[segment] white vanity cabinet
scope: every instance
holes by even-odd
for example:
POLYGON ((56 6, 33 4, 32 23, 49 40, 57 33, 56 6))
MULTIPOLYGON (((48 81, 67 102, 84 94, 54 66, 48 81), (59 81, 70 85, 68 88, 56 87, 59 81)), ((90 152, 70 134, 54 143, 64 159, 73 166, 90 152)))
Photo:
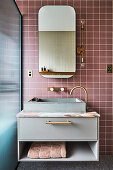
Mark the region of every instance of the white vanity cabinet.
POLYGON ((18 119, 17 117, 18 127, 18 160, 21 161, 98 161, 99 159, 99 118, 97 117, 92 117, 94 118, 88 117, 70 117, 68 118, 62 117, 20 117, 18 119), (66 141, 67 158, 53 159, 33 159, 27 158, 27 154, 30 144, 34 141, 66 141))

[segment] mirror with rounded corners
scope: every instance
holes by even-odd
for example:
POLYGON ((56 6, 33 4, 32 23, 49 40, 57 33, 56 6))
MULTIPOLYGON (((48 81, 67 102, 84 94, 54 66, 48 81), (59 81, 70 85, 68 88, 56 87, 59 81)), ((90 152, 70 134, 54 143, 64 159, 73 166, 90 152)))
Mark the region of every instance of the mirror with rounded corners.
POLYGON ((50 78, 68 78, 73 76, 76 70, 76 19, 76 14, 74 8, 70 6, 54 6, 50 5, 52 6, 43 6, 39 11, 38 21, 39 39, 39 72, 43 77, 50 78))

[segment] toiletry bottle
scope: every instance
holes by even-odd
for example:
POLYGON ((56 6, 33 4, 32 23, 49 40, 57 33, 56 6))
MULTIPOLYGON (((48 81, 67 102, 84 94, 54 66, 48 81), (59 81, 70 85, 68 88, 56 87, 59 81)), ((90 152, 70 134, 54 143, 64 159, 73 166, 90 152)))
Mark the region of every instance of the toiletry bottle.
POLYGON ((41 67, 41 71, 43 71, 43 67, 41 67))
POLYGON ((44 65, 44 71, 46 71, 46 67, 44 65))

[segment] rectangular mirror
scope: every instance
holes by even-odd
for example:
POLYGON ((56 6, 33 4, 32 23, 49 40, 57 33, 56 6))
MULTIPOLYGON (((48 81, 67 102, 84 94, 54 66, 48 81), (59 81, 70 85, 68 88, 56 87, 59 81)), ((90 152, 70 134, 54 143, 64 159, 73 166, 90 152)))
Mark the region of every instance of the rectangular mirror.
POLYGON ((76 19, 76 14, 74 8, 70 6, 54 6, 50 5, 52 6, 45 6, 41 8, 40 7, 38 19, 39 40, 39 72, 43 77, 50 78, 68 78, 73 76, 76 70, 76 19))

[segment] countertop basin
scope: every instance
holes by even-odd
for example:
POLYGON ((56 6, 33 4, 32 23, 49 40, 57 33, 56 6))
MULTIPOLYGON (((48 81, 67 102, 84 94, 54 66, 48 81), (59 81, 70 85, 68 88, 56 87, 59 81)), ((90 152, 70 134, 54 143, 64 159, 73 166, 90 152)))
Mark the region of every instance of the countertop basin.
POLYGON ((68 113, 85 113, 86 111, 86 103, 78 98, 35 98, 37 97, 34 98, 29 100, 24 103, 24 112, 37 112, 54 113, 65 113, 63 112, 68 113))

